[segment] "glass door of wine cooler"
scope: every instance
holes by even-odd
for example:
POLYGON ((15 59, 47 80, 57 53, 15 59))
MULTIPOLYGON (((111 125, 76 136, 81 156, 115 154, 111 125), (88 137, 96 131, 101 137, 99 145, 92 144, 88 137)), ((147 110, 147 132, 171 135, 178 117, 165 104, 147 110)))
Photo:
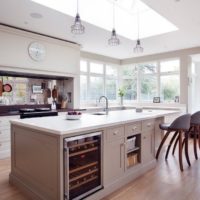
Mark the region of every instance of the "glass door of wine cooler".
POLYGON ((102 188, 101 158, 102 150, 101 137, 102 133, 100 132, 93 133, 64 139, 64 165, 65 183, 64 187, 65 193, 65 200, 71 200, 77 199, 75 200, 81 199, 102 188))

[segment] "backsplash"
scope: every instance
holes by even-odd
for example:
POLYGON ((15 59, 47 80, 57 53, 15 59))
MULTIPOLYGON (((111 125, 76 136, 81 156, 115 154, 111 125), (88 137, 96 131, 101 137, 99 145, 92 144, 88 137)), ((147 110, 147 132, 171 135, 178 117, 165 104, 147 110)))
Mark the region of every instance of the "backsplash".
POLYGON ((53 89, 55 85, 58 91, 58 98, 56 99, 57 103, 61 103, 63 99, 64 99, 70 102, 71 91, 70 90, 67 86, 67 80, 55 80, 31 78, 11 77, 5 76, 1 76, 0 78, 5 86, 5 84, 9 84, 13 87, 11 92, 3 92, 2 96, 0 98, 0 105, 13 105, 34 104, 51 104, 53 99, 51 95, 52 95, 52 89, 53 89))

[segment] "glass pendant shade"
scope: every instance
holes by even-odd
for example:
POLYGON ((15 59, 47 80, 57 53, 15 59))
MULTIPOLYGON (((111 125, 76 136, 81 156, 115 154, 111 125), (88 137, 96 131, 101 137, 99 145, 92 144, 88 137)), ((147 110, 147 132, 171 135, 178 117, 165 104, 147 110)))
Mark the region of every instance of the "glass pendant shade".
POLYGON ((74 34, 83 34, 85 31, 85 27, 82 25, 80 17, 78 13, 77 12, 74 23, 71 27, 71 32, 74 34))
POLYGON ((134 49, 134 53, 143 53, 143 49, 144 50, 142 46, 141 45, 140 41, 138 38, 136 45, 134 49))
POLYGON ((113 29, 111 34, 111 38, 108 40, 108 44, 111 46, 116 46, 120 44, 120 42, 119 37, 118 39, 116 33, 115 29, 113 29))

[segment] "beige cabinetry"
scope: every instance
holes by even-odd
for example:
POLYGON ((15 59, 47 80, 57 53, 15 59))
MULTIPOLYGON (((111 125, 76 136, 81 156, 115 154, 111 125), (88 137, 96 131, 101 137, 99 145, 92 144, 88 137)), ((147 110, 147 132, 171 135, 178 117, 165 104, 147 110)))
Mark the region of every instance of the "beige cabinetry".
POLYGON ((155 155, 155 144, 154 140, 155 132, 155 120, 153 119, 149 120, 146 120, 142 122, 142 138, 141 142, 142 156, 142 162, 143 164, 147 163, 152 160, 154 159, 155 155))
MULTIPOLYGON (((32 199, 41 199, 64 200, 64 187, 63 176, 64 172, 63 153, 63 141, 66 137, 79 136, 81 132, 76 132, 70 135, 68 134, 63 135, 53 134, 40 130, 25 127, 18 124, 12 124, 12 165, 10 177, 10 182, 20 187, 33 197, 32 199), (33 159, 28 159, 29 156, 33 159), (29 150, 27 152, 27 145, 29 150), (17 168, 15 164, 17 161, 17 168)), ((135 122, 119 122, 118 125, 103 127, 92 130, 86 130, 81 134, 85 134, 98 131, 102 132, 102 173, 102 181, 103 189, 87 197, 88 200, 101 199, 107 195, 140 176, 149 170, 156 166, 155 153, 155 133, 156 125, 159 121, 157 117, 156 119, 141 119, 135 122)))
POLYGON ((110 183, 116 180, 121 176, 123 175, 124 171, 124 142, 125 144, 124 137, 124 127, 122 126, 120 127, 118 127, 108 128, 106 132, 105 139, 104 158, 104 164, 105 162, 104 169, 104 181, 105 185, 110 183))
POLYGON ((111 184, 118 180, 126 174, 134 173, 134 169, 138 169, 139 168, 134 166, 141 166, 145 165, 149 163, 155 159, 155 144, 154 140, 155 136, 155 119, 151 119, 137 122, 129 123, 122 126, 111 127, 107 128, 104 138, 104 184, 107 185, 111 184))
POLYGON ((4 117, 0 117, 0 159, 4 159, 5 158, 10 157, 10 142, 11 144, 10 139, 10 122, 8 122, 12 119, 18 118, 18 116, 6 116, 4 117))
POLYGON ((142 163, 144 164, 154 159, 155 155, 154 140, 154 130, 150 130, 148 133, 147 131, 142 133, 142 138, 141 143, 142 143, 141 147, 142 151, 142 163))

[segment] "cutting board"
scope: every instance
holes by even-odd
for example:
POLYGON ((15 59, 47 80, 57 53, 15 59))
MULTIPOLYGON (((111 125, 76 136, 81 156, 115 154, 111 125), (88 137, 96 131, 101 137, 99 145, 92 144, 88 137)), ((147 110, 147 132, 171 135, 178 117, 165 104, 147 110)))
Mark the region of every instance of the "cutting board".
POLYGON ((57 99, 58 95, 58 91, 55 85, 54 88, 52 91, 52 95, 53 99, 57 99))

